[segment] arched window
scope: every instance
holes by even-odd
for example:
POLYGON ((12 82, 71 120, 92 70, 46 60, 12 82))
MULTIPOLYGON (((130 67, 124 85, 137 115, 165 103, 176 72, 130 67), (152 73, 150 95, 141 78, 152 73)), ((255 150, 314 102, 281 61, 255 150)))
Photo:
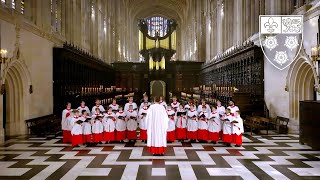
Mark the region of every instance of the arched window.
POLYGON ((163 17, 157 16, 153 16, 155 17, 150 17, 146 19, 147 21, 148 31, 148 35, 152 37, 155 37, 157 33, 159 37, 164 37, 167 33, 168 27, 167 25, 168 19, 163 17))

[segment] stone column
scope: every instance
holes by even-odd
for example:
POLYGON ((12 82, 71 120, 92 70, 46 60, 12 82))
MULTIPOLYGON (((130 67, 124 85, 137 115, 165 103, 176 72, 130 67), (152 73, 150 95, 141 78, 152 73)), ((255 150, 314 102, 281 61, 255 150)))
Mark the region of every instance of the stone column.
POLYGON ((21 0, 15 0, 15 8, 20 14, 21 12, 21 0))
POLYGON ((0 144, 4 144, 5 140, 5 129, 3 127, 4 120, 3 117, 3 111, 5 104, 3 104, 3 95, 0 94, 0 144))

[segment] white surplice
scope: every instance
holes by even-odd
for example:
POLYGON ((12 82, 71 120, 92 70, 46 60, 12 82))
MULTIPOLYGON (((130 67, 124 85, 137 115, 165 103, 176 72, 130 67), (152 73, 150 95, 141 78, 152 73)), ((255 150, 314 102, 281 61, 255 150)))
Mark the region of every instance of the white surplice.
POLYGON ((208 124, 208 131, 211 132, 220 132, 221 130, 221 123, 220 118, 218 112, 211 112, 209 117, 208 124))
POLYGON ((134 110, 128 110, 126 113, 126 118, 128 119, 126 123, 127 125, 127 130, 130 131, 136 131, 137 127, 137 120, 135 119, 131 119, 131 117, 137 118, 138 115, 136 111, 134 110))
POLYGON ((147 146, 150 147, 166 147, 167 145, 167 141, 166 137, 167 133, 169 119, 168 118, 167 113, 165 109, 162 105, 156 103, 156 104, 151 105, 149 109, 146 117, 147 133, 148 140, 147 141, 147 146))
POLYGON ((100 113, 104 112, 105 110, 103 106, 102 105, 96 106, 98 105, 94 106, 93 105, 92 111, 92 115, 96 114, 96 108, 99 108, 100 109, 100 113))
POLYGON ((91 112, 90 111, 88 107, 86 106, 80 106, 76 109, 78 110, 81 115, 82 113, 82 111, 85 110, 89 116, 91 112))
POLYGON ((232 133, 235 134, 239 135, 243 133, 244 133, 243 119, 238 115, 238 116, 233 118, 233 121, 237 121, 239 123, 231 123, 233 124, 232 129, 232 133))
POLYGON ((112 108, 112 111, 118 111, 119 107, 119 105, 117 104, 111 104, 108 106, 112 108))
POLYGON ((139 128, 145 130, 147 129, 145 121, 146 115, 142 115, 143 113, 147 114, 148 110, 148 108, 146 107, 144 107, 140 109, 139 114, 139 119, 138 117, 139 123, 139 128))
POLYGON ((137 104, 134 102, 129 102, 125 104, 124 108, 124 112, 127 113, 129 109, 129 106, 132 105, 133 106, 133 110, 137 109, 137 104))
POLYGON ((71 119, 73 116, 72 109, 64 109, 62 113, 62 120, 61 122, 62 130, 69 130, 68 128, 70 125, 71 119))

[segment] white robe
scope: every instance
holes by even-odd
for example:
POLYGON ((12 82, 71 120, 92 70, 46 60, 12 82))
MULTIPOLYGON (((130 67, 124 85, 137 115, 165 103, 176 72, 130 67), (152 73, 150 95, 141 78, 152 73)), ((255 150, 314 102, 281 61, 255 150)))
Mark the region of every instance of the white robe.
POLYGON ((178 109, 180 105, 180 103, 176 101, 175 103, 173 102, 171 103, 171 107, 174 109, 178 109))
POLYGON ((167 110, 167 112, 168 116, 173 116, 173 119, 172 119, 168 117, 169 119, 168 126, 168 127, 167 131, 170 132, 175 130, 175 126, 176 120, 175 111, 173 110, 167 110))
POLYGON ((225 114, 225 107, 223 106, 217 106, 217 111, 216 109, 217 112, 220 116, 224 116, 225 114))
MULTIPOLYGON (((144 103, 143 101, 140 105, 139 110, 143 108, 144 107, 144 103)), ((151 102, 146 103, 149 104, 146 106, 150 106, 151 104, 151 102)))
POLYGON ((129 109, 129 106, 132 105, 133 106, 133 110, 137 109, 137 104, 134 102, 131 103, 129 102, 125 104, 124 109, 124 111, 126 114, 129 109))
POLYGON ((83 131, 82 125, 78 124, 76 124, 72 127, 71 134, 74 135, 81 135, 82 133, 82 129, 83 131))
POLYGON ((97 115, 99 114, 96 114, 92 116, 93 121, 92 128, 92 133, 98 134, 103 132, 103 126, 102 122, 99 121, 101 120, 96 120, 94 119, 98 116, 101 116, 101 114, 97 115))
MULTIPOLYGON (((206 108, 206 111, 209 115, 211 112, 211 110, 209 105, 207 104, 205 104, 206 108)), ((202 106, 204 105, 200 104, 198 107, 198 110, 197 108, 198 113, 202 112, 202 106)))
POLYGON ((223 134, 227 134, 231 135, 232 133, 232 126, 231 122, 233 121, 233 116, 230 114, 226 115, 225 116, 223 119, 227 119, 230 121, 225 121, 223 124, 223 134))
POLYGON ((63 109, 62 116, 62 120, 61 122, 62 130, 70 130, 67 128, 71 125, 69 125, 72 117, 73 117, 72 109, 65 109, 64 111, 63 109), (68 118, 67 116, 68 114, 68 118))
POLYGON ((126 116, 126 115, 122 110, 120 113, 120 111, 116 113, 116 119, 117 117, 116 124, 116 130, 119 131, 125 131, 126 129, 126 125, 127 127, 126 122, 124 118, 123 120, 118 117, 121 116, 125 118, 126 116))
POLYGON ((111 113, 107 112, 105 115, 104 119, 103 117, 103 122, 104 132, 114 132, 115 128, 115 115, 112 111, 111 113), (112 116, 112 118, 109 118, 107 117, 112 116))
MULTIPOLYGON (((92 134, 91 125, 91 121, 93 120, 89 120, 89 122, 83 122, 83 134, 86 135, 92 134)), ((88 116, 87 117, 83 116, 81 118, 82 121, 85 121, 88 116)))
POLYGON ((229 108, 231 110, 231 114, 233 114, 237 111, 239 111, 239 108, 236 106, 228 106, 228 110, 229 108))
POLYGON ((193 116, 197 116, 198 114, 199 113, 195 110, 191 111, 190 109, 187 113, 187 119, 188 117, 187 124, 187 131, 197 131, 198 129, 198 119, 197 117, 193 118, 191 117, 193 116))
POLYGON ((244 133, 243 120, 239 115, 238 117, 234 117, 233 120, 239 122, 237 123, 233 123, 232 130, 232 134, 236 134, 239 135, 243 133, 244 133))
POLYGON ((136 117, 137 117, 137 112, 133 110, 133 111, 128 110, 126 113, 127 116, 126 116, 128 119, 126 123, 127 123, 127 130, 130 131, 135 131, 137 128, 137 120, 131 119, 130 118, 131 116, 136 117))
POLYGON ((80 106, 76 109, 80 112, 81 115, 82 113, 83 112, 81 111, 86 110, 86 111, 89 116, 91 112, 90 111, 88 107, 86 106, 82 107, 84 106, 80 106))
POLYGON ((97 106, 94 106, 92 109, 92 115, 96 114, 96 108, 99 108, 101 113, 105 111, 104 107, 101 105, 97 106))
POLYGON ((112 108, 112 111, 118 111, 119 107, 119 105, 117 104, 111 104, 108 106, 112 108))
POLYGON ((70 130, 71 131, 73 127, 79 119, 80 120, 82 119, 79 117, 72 117, 70 120, 69 124, 68 125, 67 130, 70 130))
MULTIPOLYGON (((184 115, 180 117, 177 117, 176 126, 178 128, 186 128, 187 123, 187 119, 186 115, 184 115)), ((178 109, 177 112, 185 112, 185 111, 183 108, 182 110, 178 109)))
POLYGON ((147 142, 147 146, 150 147, 166 147, 167 145, 167 140, 166 138, 168 126, 168 121, 169 121, 165 108, 161 105, 156 103, 156 104, 151 105, 149 109, 146 117, 147 133, 147 138, 148 136, 147 142))
POLYGON ((211 132, 220 132, 221 130, 221 123, 219 115, 217 112, 211 112, 209 116, 208 125, 208 131, 211 132))
POLYGON ((164 106, 166 110, 167 107, 167 103, 164 101, 163 101, 159 103, 161 104, 160 105, 164 106))
POLYGON ((140 108, 139 115, 139 119, 138 117, 139 123, 139 128, 145 130, 147 129, 145 121, 146 116, 143 116, 142 113, 146 113, 147 115, 148 109, 149 108, 144 108, 144 106, 141 110, 140 108))
POLYGON ((199 114, 198 129, 205 130, 209 129, 208 128, 207 119, 209 118, 209 114, 206 112, 200 112, 199 114), (205 118, 200 117, 203 113, 205 116, 205 118), (202 120, 203 119, 205 120, 202 120))
POLYGON ((189 103, 185 105, 184 109, 188 111, 190 110, 190 104, 189 103))

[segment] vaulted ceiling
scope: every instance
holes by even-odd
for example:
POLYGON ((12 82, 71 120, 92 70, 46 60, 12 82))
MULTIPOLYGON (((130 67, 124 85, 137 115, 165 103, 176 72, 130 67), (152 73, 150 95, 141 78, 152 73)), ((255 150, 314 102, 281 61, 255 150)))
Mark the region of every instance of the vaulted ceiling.
POLYGON ((175 19, 177 22, 181 22, 183 19, 186 13, 187 8, 189 3, 189 0, 129 0, 128 3, 130 17, 134 19, 139 19, 151 16, 158 15, 166 17, 171 19, 175 19))

